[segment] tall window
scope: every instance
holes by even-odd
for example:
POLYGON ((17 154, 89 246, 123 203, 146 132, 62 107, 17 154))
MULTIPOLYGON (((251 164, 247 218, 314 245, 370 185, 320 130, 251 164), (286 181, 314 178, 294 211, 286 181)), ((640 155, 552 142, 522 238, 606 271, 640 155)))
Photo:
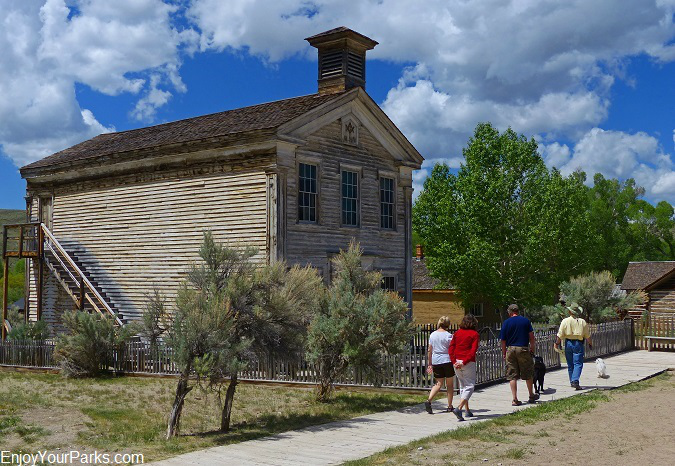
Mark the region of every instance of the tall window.
POLYGON ((316 222, 317 186, 317 166, 308 164, 300 163, 299 168, 298 217, 299 221, 316 222))
POLYGON ((392 178, 380 177, 380 227, 386 229, 394 229, 394 179, 392 178))
POLYGON ((358 172, 346 171, 342 171, 342 225, 347 226, 358 226, 358 172))

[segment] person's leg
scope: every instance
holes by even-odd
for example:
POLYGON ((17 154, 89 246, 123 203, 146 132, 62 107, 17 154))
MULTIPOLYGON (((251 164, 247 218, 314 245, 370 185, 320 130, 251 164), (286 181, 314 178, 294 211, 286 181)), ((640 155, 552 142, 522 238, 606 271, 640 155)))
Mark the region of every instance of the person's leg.
POLYGON ((531 378, 525 380, 528 390, 530 399, 534 398, 535 395, 533 389, 533 379, 531 378))
POLYGON ((474 391, 476 376, 476 366, 475 362, 469 362, 465 367, 465 390, 462 396, 462 399, 466 410, 467 416, 472 417, 473 415, 469 407, 469 401, 474 391))
POLYGON ((579 383, 582 370, 583 366, 584 354, 584 345, 583 341, 575 340, 574 350, 573 355, 573 369, 572 382, 577 384, 579 383))
POLYGON ((518 402, 517 395, 517 380, 520 376, 519 371, 517 356, 515 353, 514 348, 508 348, 507 350, 505 362, 506 364, 506 378, 509 382, 510 387, 512 395, 512 399, 513 403, 518 402))
POLYGON ((513 401, 517 401, 518 400, 517 395, 517 380, 513 379, 515 380, 510 380, 509 383, 512 394, 512 399, 513 401))
POLYGON ((433 401, 433 400, 440 390, 442 386, 442 379, 437 379, 436 383, 432 388, 428 397, 428 401, 433 401))
POLYGON ((570 382, 573 383, 574 360, 574 348, 571 340, 565 340, 565 354, 568 372, 570 382))
POLYGON ((447 393, 448 407, 452 408, 453 404, 454 390, 454 377, 449 377, 445 379, 447 393))

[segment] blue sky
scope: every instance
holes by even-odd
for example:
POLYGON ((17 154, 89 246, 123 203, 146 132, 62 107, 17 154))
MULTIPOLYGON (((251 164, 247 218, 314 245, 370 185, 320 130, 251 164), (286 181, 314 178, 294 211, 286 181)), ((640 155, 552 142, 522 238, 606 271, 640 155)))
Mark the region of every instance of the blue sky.
POLYGON ((343 24, 380 42, 367 61, 367 90, 428 160, 414 178, 417 190, 434 162, 444 161, 456 169, 462 161, 461 150, 477 122, 490 121, 501 129, 508 127, 538 139, 545 161, 567 173, 579 169, 622 179, 633 177, 647 189, 647 199, 675 201, 675 0, 574 1, 558 2, 477 0, 473 2, 427 0, 423 9, 415 2, 399 0, 363 1, 348 8, 340 1, 197 0, 68 0, 0 1, 0 75, 0 208, 23 208, 24 185, 16 168, 105 131, 128 129, 316 92, 316 54, 302 38, 343 24))

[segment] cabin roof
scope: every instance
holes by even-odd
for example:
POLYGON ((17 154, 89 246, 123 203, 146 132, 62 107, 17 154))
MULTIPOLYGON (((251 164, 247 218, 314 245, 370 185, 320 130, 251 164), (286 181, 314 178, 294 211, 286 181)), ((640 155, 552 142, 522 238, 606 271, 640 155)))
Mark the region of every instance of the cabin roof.
POLYGON ((441 287, 441 281, 431 276, 426 265, 424 258, 413 258, 412 262, 413 266, 412 269, 413 273, 412 284, 412 289, 415 290, 454 289, 452 286, 445 287, 441 287))
POLYGON ((621 289, 626 290, 644 290, 668 274, 675 270, 675 261, 648 261, 644 262, 630 262, 628 266, 621 285, 621 289))
POLYGON ((323 104, 344 94, 343 92, 326 95, 315 94, 276 101, 176 121, 132 130, 102 134, 25 166, 21 169, 34 169, 50 167, 123 152, 134 151, 231 135, 275 128, 323 104))

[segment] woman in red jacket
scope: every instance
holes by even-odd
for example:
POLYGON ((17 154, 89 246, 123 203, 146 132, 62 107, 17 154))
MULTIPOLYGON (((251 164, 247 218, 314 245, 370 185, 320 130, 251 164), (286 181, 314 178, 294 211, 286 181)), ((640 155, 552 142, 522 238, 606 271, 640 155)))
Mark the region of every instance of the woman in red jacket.
POLYGON ((462 320, 458 329, 454 334, 449 346, 449 353, 451 361, 453 364, 460 387, 460 394, 461 402, 453 411, 459 421, 463 421, 462 409, 466 407, 466 413, 467 417, 473 417, 473 413, 469 410, 469 399, 473 393, 476 377, 476 355, 479 344, 479 335, 476 330, 478 322, 473 315, 467 313, 462 320))

